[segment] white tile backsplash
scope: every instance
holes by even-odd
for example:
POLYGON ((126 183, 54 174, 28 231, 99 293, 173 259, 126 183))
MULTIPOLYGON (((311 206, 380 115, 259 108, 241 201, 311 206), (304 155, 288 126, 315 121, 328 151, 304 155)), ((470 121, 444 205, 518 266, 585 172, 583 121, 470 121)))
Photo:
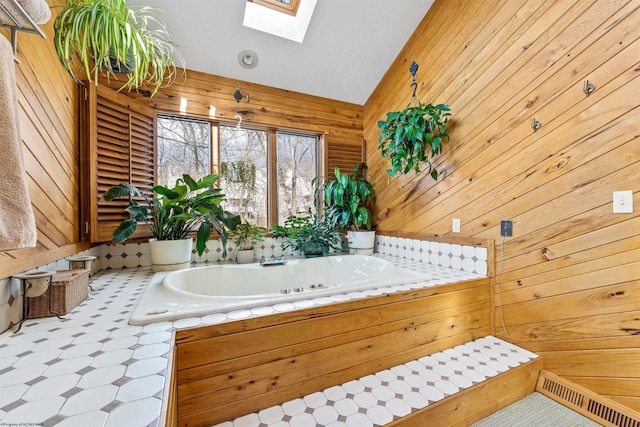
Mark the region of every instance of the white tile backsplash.
POLYGON ((378 235, 376 238, 376 250, 378 253, 415 261, 420 261, 434 265, 482 275, 487 275, 488 269, 487 262, 488 256, 486 247, 480 247, 468 245, 452 244, 444 242, 422 241, 421 240, 400 238, 390 236, 378 235))

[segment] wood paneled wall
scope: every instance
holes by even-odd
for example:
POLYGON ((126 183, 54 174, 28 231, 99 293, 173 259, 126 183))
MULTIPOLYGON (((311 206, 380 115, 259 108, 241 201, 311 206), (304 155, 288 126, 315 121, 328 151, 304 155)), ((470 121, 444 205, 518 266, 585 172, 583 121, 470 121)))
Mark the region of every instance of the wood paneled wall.
POLYGON ((365 136, 369 163, 377 195, 375 211, 379 230, 450 234, 452 218, 461 218, 463 236, 495 238, 497 263, 496 334, 542 355, 546 369, 639 411, 640 405, 640 297, 640 146, 638 128, 640 120, 640 1, 544 0, 477 1, 458 1, 437 0, 365 105, 365 136), (400 110, 409 102, 411 78, 408 69, 413 57, 419 63, 417 96, 424 102, 447 103, 453 108, 449 139, 436 163, 443 176, 437 183, 425 174, 405 176, 387 184, 388 161, 379 157, 377 121, 384 118, 386 112, 400 110), (636 208, 633 214, 612 214, 612 191, 633 189, 636 208), (513 219, 514 236, 502 241, 499 232, 500 219, 513 219), (597 85, 593 94, 583 94, 583 82, 587 79, 597 85), (540 120, 541 129, 532 130, 531 119, 540 120), (501 312, 507 329, 503 332, 501 312))
MULTIPOLYGON (((79 252, 89 246, 79 244, 79 197, 78 136, 78 87, 59 64, 53 45, 53 18, 42 27, 48 38, 18 32, 18 56, 20 63, 15 65, 18 95, 20 128, 23 142, 23 154, 28 177, 28 187, 34 211, 38 233, 37 248, 0 252, 0 279, 36 266, 79 252)), ((3 191, 12 191, 8 183, 3 183, 3 191)), ((9 37, 9 32, 3 29, 1 37, 9 37)))
MULTIPOLYGON (((243 118, 242 126, 250 126, 275 127, 281 129, 299 130, 322 134, 326 145, 339 157, 355 158, 357 163, 361 158, 353 151, 361 152, 363 133, 363 106, 299 93, 194 71, 188 70, 184 76, 179 76, 172 86, 162 89, 152 98, 146 98, 147 92, 123 92, 135 99, 146 99, 149 104, 160 112, 180 114, 181 97, 187 99, 186 115, 192 117, 212 118, 227 123, 238 123, 234 117, 239 111, 243 118), (248 102, 244 98, 238 105, 233 95, 238 87, 250 97, 248 102), (216 113, 211 117, 212 106, 216 113)), ((328 163, 332 165, 347 166, 329 158, 328 163)), ((121 85, 111 80, 110 86, 116 89, 121 85)), ((355 163, 348 162, 351 170, 355 163)))

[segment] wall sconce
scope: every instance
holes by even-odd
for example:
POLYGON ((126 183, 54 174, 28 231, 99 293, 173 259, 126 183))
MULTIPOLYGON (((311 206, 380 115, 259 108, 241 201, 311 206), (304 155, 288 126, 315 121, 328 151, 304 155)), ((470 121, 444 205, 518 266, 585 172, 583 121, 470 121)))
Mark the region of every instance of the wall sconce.
POLYGON ((531 126, 534 130, 534 131, 540 128, 542 123, 534 118, 532 118, 531 125, 531 126))
POLYGON ((248 103, 250 99, 248 93, 244 92, 243 93, 239 87, 237 87, 235 92, 234 93, 234 98, 238 104, 244 99, 248 103))
POLYGON ((586 94, 588 94, 592 93, 595 89, 595 84, 589 82, 589 80, 585 80, 583 88, 583 92, 586 94))

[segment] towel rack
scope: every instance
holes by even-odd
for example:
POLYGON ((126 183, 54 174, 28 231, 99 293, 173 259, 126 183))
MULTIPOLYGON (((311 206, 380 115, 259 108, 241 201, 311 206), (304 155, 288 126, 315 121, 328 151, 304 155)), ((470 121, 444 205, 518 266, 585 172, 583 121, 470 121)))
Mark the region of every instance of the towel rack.
POLYGON ((22 25, 17 17, 13 16, 5 6, 0 1, 0 9, 12 20, 9 22, 0 21, 0 28, 7 28, 11 30, 11 41, 14 55, 14 59, 17 63, 21 63, 17 57, 17 32, 20 31, 35 34, 39 34, 42 38, 46 38, 45 34, 38 26, 31 17, 24 9, 17 0, 5 0, 12 3, 29 25, 22 25))

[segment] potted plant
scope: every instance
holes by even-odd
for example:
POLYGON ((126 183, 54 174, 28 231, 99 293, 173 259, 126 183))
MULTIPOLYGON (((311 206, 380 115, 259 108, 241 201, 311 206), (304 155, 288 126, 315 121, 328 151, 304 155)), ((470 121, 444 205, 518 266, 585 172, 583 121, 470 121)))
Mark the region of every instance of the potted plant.
POLYGON ((237 260, 239 264, 249 263, 253 262, 255 257, 254 243, 262 241, 266 238, 266 229, 263 227, 257 226, 246 221, 236 226, 235 230, 230 233, 230 236, 233 242, 236 246, 237 260))
POLYGON ((291 216, 286 219, 284 226, 273 226, 272 231, 272 236, 276 238, 283 238, 287 243, 286 247, 291 247, 293 251, 298 251, 306 257, 310 257, 327 256, 332 249, 338 251, 342 249, 340 233, 336 232, 331 223, 327 220, 313 213, 310 208, 305 215, 297 216, 291 216))
POLYGON ((433 105, 417 102, 412 107, 409 103, 402 111, 387 113, 386 120, 378 121, 378 126, 382 131, 379 140, 379 147, 382 157, 391 159, 391 169, 386 170, 391 177, 409 173, 413 169, 417 174, 425 167, 435 181, 438 177, 438 172, 431 163, 431 159, 441 152, 443 138, 448 138, 446 126, 450 115, 450 108, 444 104, 433 105))
POLYGON ((152 97, 162 85, 169 86, 175 79, 178 70, 174 62, 179 60, 184 70, 184 59, 170 39, 164 23, 160 21, 156 15, 157 9, 150 7, 128 8, 126 0, 68 0, 56 18, 54 24, 54 44, 59 60, 67 72, 77 81, 84 79, 97 84, 99 73, 104 72, 108 78, 117 78, 116 74, 128 74, 127 80, 120 89, 132 89, 147 84, 153 87, 152 97))
POLYGON ((152 190, 156 195, 151 197, 128 183, 122 183, 108 189, 102 197, 107 201, 124 197, 130 198, 129 205, 125 210, 133 216, 123 221, 113 233, 113 243, 119 243, 128 239, 135 231, 139 221, 147 225, 154 237, 150 240, 153 271, 162 271, 188 267, 191 259, 192 238, 188 235, 196 230, 196 250, 200 256, 204 251, 213 227, 219 235, 223 246, 223 256, 226 256, 227 229, 234 230, 240 222, 240 217, 224 210, 220 205, 225 197, 218 188, 211 188, 219 178, 217 174, 208 174, 196 182, 189 174, 184 174, 172 188, 160 185, 154 186, 152 190), (173 260, 171 255, 178 250, 177 245, 182 249, 182 259, 173 260), (160 246, 170 246, 166 254, 160 246), (144 199, 144 205, 139 203, 133 198, 144 199))
POLYGON ((343 173, 336 167, 334 173, 334 177, 318 187, 323 194, 326 207, 326 216, 336 228, 347 229, 347 236, 350 254, 372 254, 375 240, 375 231, 371 230, 371 214, 366 205, 368 201, 376 196, 372 185, 368 180, 366 174, 368 166, 363 162, 356 165, 352 173, 343 173))

